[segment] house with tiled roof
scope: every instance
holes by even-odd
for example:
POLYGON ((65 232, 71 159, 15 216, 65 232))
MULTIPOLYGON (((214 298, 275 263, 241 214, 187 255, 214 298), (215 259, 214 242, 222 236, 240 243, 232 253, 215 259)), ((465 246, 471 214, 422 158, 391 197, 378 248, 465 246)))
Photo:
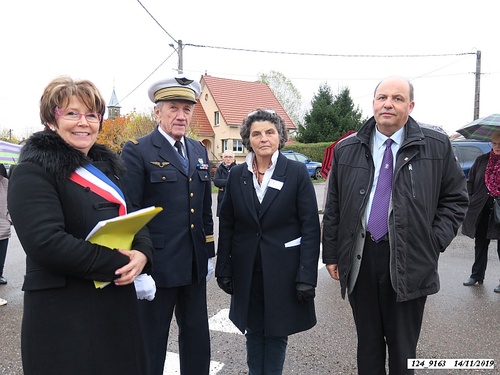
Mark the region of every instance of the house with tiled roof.
POLYGON ((199 99, 195 107, 192 123, 192 132, 196 138, 204 144, 208 151, 210 159, 215 162, 222 160, 222 155, 225 150, 229 149, 234 151, 237 163, 243 162, 248 152, 243 146, 239 132, 242 121, 248 114, 258 108, 275 110, 284 120, 289 133, 297 130, 296 126, 281 105, 267 84, 259 82, 253 82, 214 77, 207 75, 203 75, 200 80, 202 91, 199 99))

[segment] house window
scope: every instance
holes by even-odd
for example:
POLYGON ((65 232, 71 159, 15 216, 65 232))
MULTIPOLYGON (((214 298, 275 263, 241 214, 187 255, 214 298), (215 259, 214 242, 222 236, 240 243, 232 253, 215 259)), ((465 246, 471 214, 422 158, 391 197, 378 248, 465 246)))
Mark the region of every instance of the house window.
POLYGON ((222 142, 222 152, 226 151, 228 148, 228 141, 227 139, 223 139, 222 142))
POLYGON ((241 140, 237 139, 233 139, 233 151, 236 153, 243 153, 243 145, 241 140))
POLYGON ((217 110, 215 113, 214 111, 214 125, 217 126, 220 124, 220 114, 217 110))

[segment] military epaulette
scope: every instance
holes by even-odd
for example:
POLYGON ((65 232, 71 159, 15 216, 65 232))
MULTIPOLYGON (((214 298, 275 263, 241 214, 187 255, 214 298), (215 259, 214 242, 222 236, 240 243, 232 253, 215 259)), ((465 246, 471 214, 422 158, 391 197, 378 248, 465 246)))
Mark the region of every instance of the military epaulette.
POLYGON ((136 139, 130 139, 129 141, 133 143, 135 145, 139 144, 139 141, 136 139))

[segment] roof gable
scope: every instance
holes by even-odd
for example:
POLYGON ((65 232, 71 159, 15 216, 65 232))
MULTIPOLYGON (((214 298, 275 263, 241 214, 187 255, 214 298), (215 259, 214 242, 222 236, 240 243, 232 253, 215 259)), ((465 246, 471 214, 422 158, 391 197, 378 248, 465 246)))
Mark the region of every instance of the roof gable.
POLYGON ((191 126, 196 134, 207 136, 212 136, 215 134, 213 129, 199 100, 198 100, 194 107, 194 111, 193 116, 191 122, 191 126))
POLYGON ((268 85, 260 82, 252 82, 213 77, 205 74, 201 79, 202 88, 207 87, 219 110, 221 116, 228 125, 240 125, 245 117, 251 112, 258 108, 275 110, 283 119, 287 129, 296 129, 296 126, 283 108, 268 85))

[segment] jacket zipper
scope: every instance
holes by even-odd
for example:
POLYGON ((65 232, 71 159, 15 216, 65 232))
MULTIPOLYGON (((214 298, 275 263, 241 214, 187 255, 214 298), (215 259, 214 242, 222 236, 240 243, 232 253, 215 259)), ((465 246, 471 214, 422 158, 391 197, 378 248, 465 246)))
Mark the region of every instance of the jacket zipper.
POLYGON ((415 198, 414 180, 413 177, 412 169, 412 165, 410 162, 408 165, 408 168, 410 176, 411 186, 413 198, 415 198))

